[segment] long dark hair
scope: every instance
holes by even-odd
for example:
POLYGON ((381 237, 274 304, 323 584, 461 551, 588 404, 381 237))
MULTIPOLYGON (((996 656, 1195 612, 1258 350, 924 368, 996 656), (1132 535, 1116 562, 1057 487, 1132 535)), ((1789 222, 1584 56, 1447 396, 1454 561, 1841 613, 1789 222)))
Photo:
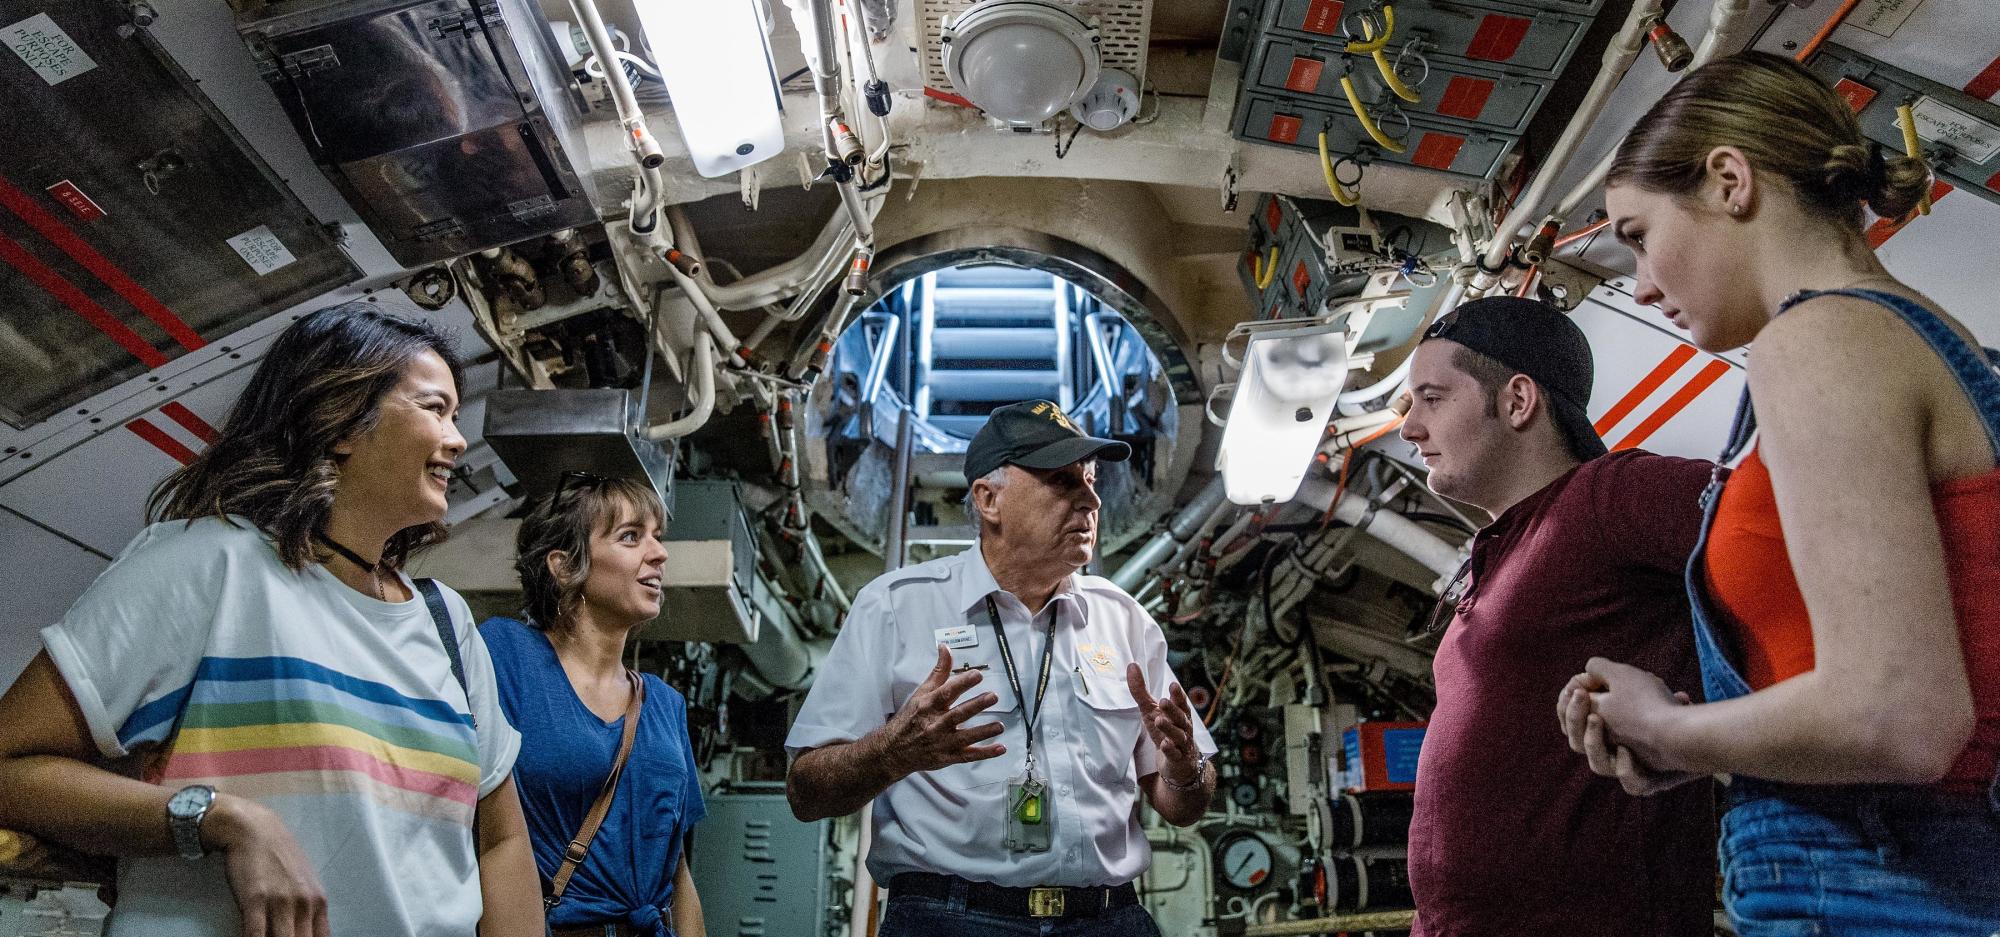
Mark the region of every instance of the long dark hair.
MULTIPOLYGON (((150 521, 243 516, 272 538, 284 564, 296 571, 323 558, 315 539, 324 529, 333 502, 339 471, 334 446, 372 428, 379 418, 382 398, 399 383, 407 366, 426 351, 437 354, 449 368, 456 388, 463 389, 463 365, 447 334, 428 322, 390 313, 362 301, 318 310, 299 319, 280 336, 259 365, 212 444, 191 463, 164 479, 151 493, 147 508, 150 521)), ((415 550, 444 539, 443 524, 431 523, 406 528, 391 537, 381 558, 389 567, 397 567, 415 550)))
POLYGON ((1886 159, 1864 136, 1854 110, 1817 75, 1789 58, 1763 52, 1746 52, 1721 58, 1687 75, 1646 112, 1619 146, 1607 178, 1610 185, 1630 184, 1647 191, 1683 197, 1697 191, 1705 180, 1707 155, 1718 146, 1740 148, 1754 168, 1782 179, 1811 216, 1858 232, 1864 202, 1881 217, 1896 218, 1910 212, 1931 184, 1925 161, 1901 156, 1886 159))
POLYGON ((665 525, 664 509, 655 490, 647 482, 634 479, 587 476, 573 482, 568 478, 554 493, 536 500, 518 529, 516 567, 520 580, 529 624, 544 631, 566 631, 573 623, 573 615, 580 604, 591 567, 590 547, 593 533, 617 523, 621 504, 650 515, 657 524, 665 525), (546 557, 560 550, 567 558, 560 573, 550 570, 546 557))

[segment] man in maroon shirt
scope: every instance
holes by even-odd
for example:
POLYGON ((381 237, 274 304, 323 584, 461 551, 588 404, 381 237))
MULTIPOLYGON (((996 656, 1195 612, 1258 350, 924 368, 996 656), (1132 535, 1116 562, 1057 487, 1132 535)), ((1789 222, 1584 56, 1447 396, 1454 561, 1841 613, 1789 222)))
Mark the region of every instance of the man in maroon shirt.
POLYGON ((1475 536, 1469 562, 1452 591, 1460 597, 1434 661, 1437 702, 1419 759, 1408 866, 1418 909, 1417 937, 1496 937, 1587 934, 1625 937, 1704 937, 1712 933, 1715 878, 1712 785, 1692 783, 1655 798, 1628 797, 1614 780, 1595 776, 1554 725, 1549 703, 1592 655, 1632 661, 1692 694, 1700 685, 1681 573, 1700 532, 1699 494, 1709 479, 1711 464, 1632 451, 1609 454, 1584 413, 1593 380, 1591 352, 1581 331, 1563 313, 1533 300, 1499 297, 1471 302, 1438 319, 1418 347, 1411 371, 1412 407, 1400 434, 1424 455, 1432 490, 1484 509, 1496 519, 1475 536))

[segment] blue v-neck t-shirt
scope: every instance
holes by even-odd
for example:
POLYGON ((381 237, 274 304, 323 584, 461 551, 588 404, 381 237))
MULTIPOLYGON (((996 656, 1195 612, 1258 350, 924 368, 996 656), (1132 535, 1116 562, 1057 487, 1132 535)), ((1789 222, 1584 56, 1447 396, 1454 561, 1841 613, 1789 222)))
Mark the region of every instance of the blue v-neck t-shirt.
MULTIPOLYGON (((610 809, 588 853, 547 922, 554 928, 622 922, 651 937, 671 935, 671 900, 686 835, 706 813, 687 725, 687 706, 681 694, 653 675, 645 675, 646 698, 633 748, 610 809)), ((479 625, 496 668, 502 710, 523 738, 514 773, 544 893, 610 771, 622 736, 624 716, 607 723, 589 710, 574 691, 546 634, 520 621, 498 616, 479 625)))

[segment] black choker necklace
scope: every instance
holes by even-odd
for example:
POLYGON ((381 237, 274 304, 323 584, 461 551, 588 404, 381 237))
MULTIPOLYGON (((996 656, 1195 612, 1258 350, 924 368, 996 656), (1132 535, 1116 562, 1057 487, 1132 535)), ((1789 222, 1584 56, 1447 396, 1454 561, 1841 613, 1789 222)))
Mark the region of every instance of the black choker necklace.
POLYGON ((353 564, 368 573, 374 597, 379 601, 387 601, 379 573, 380 561, 374 564, 368 563, 357 553, 336 542, 328 535, 321 533, 316 536, 322 543, 353 564))
POLYGON ((335 541, 329 536, 323 533, 317 536, 321 542, 360 569, 373 573, 379 565, 379 561, 372 564, 363 559, 359 554, 335 541))

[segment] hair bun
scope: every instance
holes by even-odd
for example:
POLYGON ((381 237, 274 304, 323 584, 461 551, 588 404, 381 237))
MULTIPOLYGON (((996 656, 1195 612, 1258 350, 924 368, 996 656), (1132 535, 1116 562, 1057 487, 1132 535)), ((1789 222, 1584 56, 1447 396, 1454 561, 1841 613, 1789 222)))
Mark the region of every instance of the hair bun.
POLYGON ((1881 154, 1877 145, 1841 144, 1833 147, 1821 167, 1823 185, 1829 190, 1858 201, 1869 199, 1879 188, 1882 170, 1881 154))

